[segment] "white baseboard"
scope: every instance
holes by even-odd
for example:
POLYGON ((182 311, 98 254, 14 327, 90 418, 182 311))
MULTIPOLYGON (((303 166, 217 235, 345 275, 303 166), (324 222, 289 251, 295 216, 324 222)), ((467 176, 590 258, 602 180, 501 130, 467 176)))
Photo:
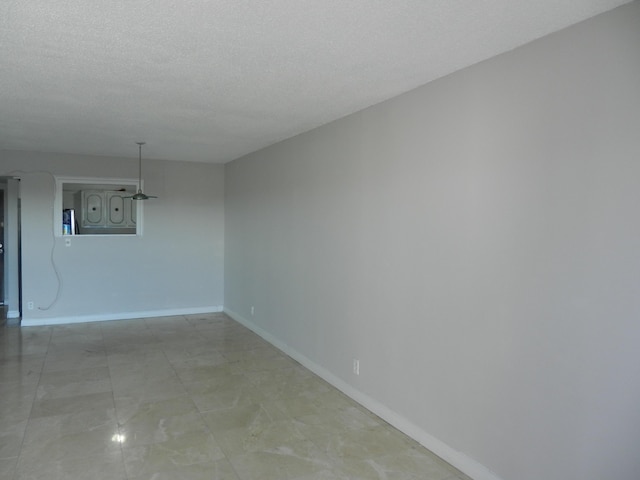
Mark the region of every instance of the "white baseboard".
POLYGON ((415 440, 442 459, 468 476, 475 480, 501 480, 498 476, 483 465, 461 452, 456 450, 428 433, 401 415, 350 385, 343 380, 261 328, 237 313, 225 308, 224 312, 233 319, 258 335, 360 404, 399 430, 415 440))
POLYGON ((19 318, 20 316, 20 314, 19 310, 8 310, 7 313, 6 317, 9 319, 19 318))
POLYGON ((57 317, 29 319, 23 319, 20 325, 25 327, 30 326, 41 326, 106 321, 169 316, 223 312, 223 306, 208 306, 206 307, 170 309, 148 311, 126 312, 115 314, 99 314, 57 317))

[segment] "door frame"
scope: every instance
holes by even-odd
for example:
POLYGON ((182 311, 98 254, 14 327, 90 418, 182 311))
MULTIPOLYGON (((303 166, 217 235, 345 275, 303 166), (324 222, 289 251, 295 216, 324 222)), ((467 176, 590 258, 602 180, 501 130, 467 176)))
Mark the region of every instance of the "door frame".
POLYGON ((7 319, 13 319, 20 318, 21 314, 20 307, 21 278, 20 269, 20 209, 19 186, 19 179, 12 177, 0 177, 0 187, 4 202, 4 235, 3 242, 5 254, 4 255, 4 293, 3 291, 4 304, 7 309, 7 319))

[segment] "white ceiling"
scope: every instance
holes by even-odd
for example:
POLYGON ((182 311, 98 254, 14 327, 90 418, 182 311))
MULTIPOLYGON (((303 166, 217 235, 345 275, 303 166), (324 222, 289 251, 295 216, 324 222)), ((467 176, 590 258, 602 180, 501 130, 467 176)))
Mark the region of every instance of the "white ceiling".
POLYGON ((627 2, 626 0, 205 0, 0 0, 0 148, 138 158, 136 140, 146 141, 143 157, 206 162, 225 162, 346 115, 627 2))

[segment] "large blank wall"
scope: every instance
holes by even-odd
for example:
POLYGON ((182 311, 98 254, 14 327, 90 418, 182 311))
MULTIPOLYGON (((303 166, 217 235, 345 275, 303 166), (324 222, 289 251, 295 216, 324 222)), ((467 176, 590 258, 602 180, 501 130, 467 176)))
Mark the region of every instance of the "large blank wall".
POLYGON ((268 336, 365 399, 470 473, 511 480, 640 479, 640 191, 640 3, 634 2, 371 108, 230 163, 225 167, 225 309, 237 318, 268 336), (352 359, 360 359, 360 376, 352 374, 352 359))
POLYGON ((143 234, 139 236, 99 236, 89 235, 69 237, 54 236, 54 228, 60 233, 61 225, 53 225, 55 177, 128 178, 138 179, 138 165, 135 159, 112 158, 30 152, 0 151, 0 176, 20 176, 21 227, 22 325, 28 325, 128 318, 221 310, 223 303, 224 221, 224 167, 220 165, 171 161, 147 160, 144 166, 145 192, 160 197, 143 204, 143 234), (34 310, 27 309, 28 302, 33 302, 34 310), (70 240, 71 246, 65 246, 65 240, 70 240))

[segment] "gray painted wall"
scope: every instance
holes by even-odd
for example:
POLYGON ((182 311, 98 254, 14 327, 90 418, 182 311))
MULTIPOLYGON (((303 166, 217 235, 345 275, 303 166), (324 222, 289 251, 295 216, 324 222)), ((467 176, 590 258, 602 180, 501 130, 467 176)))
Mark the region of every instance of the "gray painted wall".
POLYGON ((226 165, 225 309, 477 478, 529 479, 640 479, 640 320, 640 220, 640 4, 636 2, 432 83, 424 87, 226 165), (352 375, 352 358, 360 359, 360 376, 352 375))
POLYGON ((197 163, 148 160, 144 165, 145 192, 160 196, 144 204, 144 228, 142 236, 73 236, 70 248, 64 245, 65 237, 54 237, 52 219, 55 184, 51 175, 111 178, 138 178, 137 160, 129 159, 2 151, 0 155, 0 176, 15 172, 20 178, 22 238, 22 325, 92 320, 178 313, 220 310, 223 304, 224 202, 224 170, 222 166, 197 163), (51 259, 52 250, 62 287, 57 301, 58 281, 51 259), (26 302, 34 302, 36 308, 28 311, 26 302))

